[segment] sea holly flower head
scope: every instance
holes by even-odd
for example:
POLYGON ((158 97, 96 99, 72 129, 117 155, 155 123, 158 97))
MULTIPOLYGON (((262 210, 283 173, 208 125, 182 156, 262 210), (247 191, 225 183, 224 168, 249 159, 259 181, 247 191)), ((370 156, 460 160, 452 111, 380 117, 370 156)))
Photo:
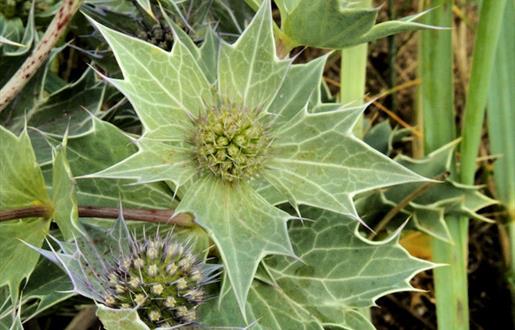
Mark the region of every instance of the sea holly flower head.
POLYGON ((140 320, 151 328, 190 325, 198 323, 197 308, 208 298, 204 286, 216 280, 218 266, 205 263, 196 257, 188 245, 178 241, 172 232, 160 236, 159 231, 154 235, 138 239, 128 231, 125 221, 120 217, 110 230, 105 231, 94 227, 71 243, 56 241, 60 248, 60 252, 36 249, 43 255, 54 262, 66 272, 74 286, 74 291, 112 309, 128 309, 137 311, 140 320))
POLYGON ((197 127, 192 137, 192 142, 195 148, 193 158, 198 161, 199 170, 215 176, 225 182, 236 182, 257 176, 265 166, 267 151, 271 141, 266 129, 259 120, 259 111, 242 109, 237 106, 229 105, 223 105, 214 108, 200 115, 196 122, 197 127))
POLYGON ((138 114, 144 129, 143 135, 136 141, 140 151, 121 162, 87 177, 121 178, 132 179, 139 183, 166 181, 172 183, 181 199, 177 212, 191 212, 195 217, 195 221, 208 232, 217 247, 240 308, 243 312, 247 295, 260 260, 268 254, 294 255, 285 224, 292 216, 273 205, 289 201, 295 208, 303 204, 325 209, 359 220, 352 198, 359 192, 390 185, 421 180, 422 178, 375 151, 353 136, 352 128, 365 106, 344 109, 339 104, 321 104, 318 92, 326 57, 322 57, 306 64, 293 64, 291 59, 277 59, 274 41, 270 1, 264 1, 254 19, 234 44, 228 44, 210 33, 200 48, 180 29, 175 29, 174 46, 170 52, 95 23, 113 50, 124 76, 123 80, 106 78, 127 96, 138 114))

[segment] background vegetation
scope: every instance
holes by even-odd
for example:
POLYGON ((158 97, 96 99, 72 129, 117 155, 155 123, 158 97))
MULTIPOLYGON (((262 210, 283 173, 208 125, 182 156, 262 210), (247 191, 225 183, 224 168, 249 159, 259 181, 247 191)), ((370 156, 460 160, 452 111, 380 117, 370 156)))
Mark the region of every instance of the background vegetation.
MULTIPOLYGON (((510 0, 483 0, 387 1, 383 3, 356 1, 362 9, 380 4, 378 22, 397 19, 430 10, 417 21, 428 26, 386 27, 401 34, 380 33, 338 38, 339 27, 335 24, 334 42, 309 35, 309 20, 322 24, 312 16, 290 17, 287 25, 275 5, 273 10, 278 54, 295 56, 295 63, 306 63, 325 54, 327 58, 319 95, 325 102, 371 102, 353 132, 372 147, 419 174, 446 183, 437 187, 430 184, 403 186, 360 196, 356 201, 359 214, 374 231, 361 230, 369 239, 382 240, 410 219, 401 234, 400 243, 415 257, 449 265, 420 273, 410 283, 420 291, 387 295, 376 302, 381 307, 361 310, 378 329, 511 329, 515 313, 515 171, 514 100, 515 72, 514 3, 510 0)), ((80 5, 73 1, 67 9, 69 16, 47 50, 35 46, 47 37, 44 33, 54 17, 60 15, 61 3, 50 0, 34 1, 0 0, 0 86, 4 86, 0 95, 0 125, 17 134, 27 125, 37 159, 48 181, 51 176, 51 147, 66 134, 71 137, 68 154, 75 177, 101 170, 105 164, 88 163, 72 150, 100 118, 131 134, 140 134, 143 128, 129 101, 101 76, 121 78, 121 72, 107 44, 85 15, 104 25, 170 50, 174 41, 169 18, 199 45, 207 38, 209 27, 229 42, 236 40, 255 13, 260 1, 216 0, 169 1, 161 3, 169 17, 161 16, 157 1, 88 0, 80 5), (44 54, 41 68, 33 73, 16 73, 33 50, 36 55, 44 54), (17 75, 28 83, 10 95, 10 86, 17 75)), ((48 294, 70 288, 65 275, 47 261, 40 260, 22 296, 26 329, 96 329, 100 324, 88 299, 77 296, 48 294)), ((161 194, 163 187, 140 191, 128 189, 120 179, 113 188, 99 186, 98 205, 113 206, 107 196, 122 190, 130 206, 137 208, 142 194, 161 194)), ((135 152, 124 137, 106 131, 106 137, 128 145, 112 157, 112 164, 135 152)), ((5 286, 0 289, 0 312, 6 309, 8 290, 5 286)), ((85 195, 90 187, 78 185, 78 194, 85 195)), ((0 327, 8 328, 6 321, 0 327)))

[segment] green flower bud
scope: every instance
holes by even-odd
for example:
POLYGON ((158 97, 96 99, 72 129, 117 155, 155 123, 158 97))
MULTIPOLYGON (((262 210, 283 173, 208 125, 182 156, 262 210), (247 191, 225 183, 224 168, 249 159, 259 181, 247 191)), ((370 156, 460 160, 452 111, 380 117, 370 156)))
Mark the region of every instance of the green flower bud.
POLYGON ((171 30, 168 26, 168 22, 162 21, 156 24, 151 28, 147 29, 145 25, 141 23, 140 29, 134 33, 135 36, 141 39, 157 46, 165 50, 171 50, 173 43, 173 34, 171 30))
POLYGON ((236 182, 242 179, 254 177, 263 168, 270 140, 264 127, 259 119, 259 113, 255 111, 250 111, 233 106, 223 105, 218 108, 209 109, 207 113, 200 116, 194 124, 196 130, 192 136, 193 144, 197 147, 192 157, 197 160, 200 166, 204 169, 225 181, 236 182), (216 153, 211 149, 216 147, 216 153))
POLYGON ((232 157, 234 157, 239 154, 240 150, 235 144, 230 144, 227 149, 228 154, 232 157))
POLYGON ((223 136, 219 136, 216 140, 216 144, 219 146, 227 146, 229 143, 229 139, 227 137, 223 136))
POLYGON ((233 140, 233 142, 237 144, 238 146, 243 147, 247 144, 247 140, 245 136, 240 134, 241 135, 236 135, 233 140))
POLYGON ((160 320, 161 316, 161 312, 160 314, 159 310, 153 310, 149 312, 148 316, 150 320, 151 321, 155 322, 160 320))

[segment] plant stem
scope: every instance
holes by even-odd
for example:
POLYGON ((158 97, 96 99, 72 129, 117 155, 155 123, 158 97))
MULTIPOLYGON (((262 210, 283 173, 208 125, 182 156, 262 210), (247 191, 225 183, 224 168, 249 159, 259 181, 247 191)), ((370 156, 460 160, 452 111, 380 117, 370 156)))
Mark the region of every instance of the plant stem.
POLYGON ((18 208, 16 209, 0 210, 0 221, 3 221, 16 219, 29 218, 40 217, 47 218, 51 216, 51 211, 47 207, 41 206, 31 206, 33 207, 18 208))
MULTIPOLYGON (((461 152, 460 181, 465 184, 473 184, 476 170, 476 161, 481 140, 484 116, 496 52, 501 29, 506 0, 496 0, 494 1, 483 1, 481 6, 479 23, 476 34, 472 63, 471 75, 466 96, 466 102, 463 119, 461 152)), ((458 249, 463 254, 462 258, 466 266, 468 239, 468 218, 464 218, 455 224, 458 238, 455 242, 458 249)), ((459 288, 466 292, 467 287, 462 288, 463 283, 458 283, 459 288)), ((466 278, 466 267, 464 267, 462 276, 466 278)), ((464 327, 458 329, 468 329, 468 324, 464 327)))
POLYGON ((39 43, 35 48, 32 53, 25 61, 18 70, 3 87, 0 91, 0 112, 6 108, 9 104, 22 90, 46 60, 54 46, 62 36, 71 20, 80 6, 82 0, 63 0, 60 7, 39 43))
MULTIPOLYGON (((393 218, 413 200, 424 193, 433 186, 437 182, 427 182, 417 188, 403 198, 396 206, 389 210, 387 214, 379 221, 378 225, 374 228, 374 232, 371 233, 368 238, 370 240, 374 239, 377 235, 379 233, 386 228, 386 227, 393 218)), ((449 173, 444 173, 433 178, 433 180, 440 180, 444 179, 449 173)))
MULTIPOLYGON (((422 116, 422 127, 424 139, 424 154, 428 154, 455 139, 456 133, 454 103, 453 60, 452 37, 452 31, 428 30, 421 32, 419 52, 420 56, 419 75, 422 80, 419 91, 418 105, 421 110, 418 114, 422 116)), ((436 26, 452 27, 452 12, 453 0, 430 1, 428 8, 435 8, 424 16, 424 23, 436 26)))
MULTIPOLYGON (((418 107, 417 116, 423 130, 424 143, 416 145, 421 149, 419 155, 427 154, 448 143, 456 138, 456 130, 454 116, 454 94, 452 31, 433 31, 429 30, 421 33, 419 52, 420 58, 419 75, 422 81, 418 96, 418 107)), ((432 238, 432 258, 434 262, 448 265, 433 270, 435 290, 438 328, 444 330, 448 329, 459 330, 468 329, 469 323, 468 309, 467 266, 467 252, 468 220, 453 216, 446 216, 445 220, 451 237, 454 244, 449 244, 438 239, 432 238)), ((452 8, 453 0, 440 0, 425 3, 434 9, 425 16, 425 23, 437 26, 451 27, 453 21, 452 8)))
MULTIPOLYGON (((395 39, 395 35, 391 35, 387 37, 388 49, 388 72, 387 81, 389 89, 393 88, 396 84, 396 68, 395 66, 397 53, 395 39)), ((388 96, 386 105, 392 112, 396 112, 397 107, 396 104, 396 96, 394 92, 388 96)), ((387 12, 388 20, 395 20, 394 0, 388 0, 387 12)))
MULTIPOLYGON (((367 65, 368 44, 362 44, 341 50, 341 53, 340 84, 340 103, 345 104, 358 102, 362 103, 365 95, 366 67, 367 65)), ((362 138, 364 134, 363 119, 360 119, 354 128, 354 133, 358 138, 362 138)), ((371 0, 360 0, 360 6, 365 7, 369 7, 373 4, 371 0)))
MULTIPOLYGON (((193 218, 190 214, 186 213, 175 214, 173 209, 126 209, 123 210, 123 217, 127 220, 135 220, 155 223, 176 224, 174 225, 189 227, 193 225, 193 218)), ((46 218, 50 217, 50 212, 45 206, 32 206, 29 207, 14 209, 0 211, 0 221, 4 221, 16 219, 41 217, 46 218)), ((79 217, 89 217, 111 219, 116 219, 119 215, 119 209, 115 208, 88 206, 79 206, 78 211, 79 217)))
MULTIPOLYGON (((431 32, 426 30, 422 35, 421 49, 421 76, 423 81, 418 105, 422 108, 425 138, 425 151, 429 152, 452 140, 455 134, 453 108, 452 57, 452 39, 450 31, 431 32)), ((480 141, 487 93, 502 17, 505 0, 498 1, 485 1, 481 9, 475 44, 472 67, 463 122, 461 157, 461 170, 458 176, 464 184, 473 184, 476 165, 476 158, 480 141)), ((438 325, 440 329, 464 330, 469 329, 467 264, 468 254, 468 217, 445 217, 454 245, 449 244, 433 239, 433 261, 450 265, 434 269, 438 325)), ((438 6, 427 17, 427 23, 443 26, 452 26, 452 0, 441 0, 436 3, 431 1, 431 7, 438 6)))

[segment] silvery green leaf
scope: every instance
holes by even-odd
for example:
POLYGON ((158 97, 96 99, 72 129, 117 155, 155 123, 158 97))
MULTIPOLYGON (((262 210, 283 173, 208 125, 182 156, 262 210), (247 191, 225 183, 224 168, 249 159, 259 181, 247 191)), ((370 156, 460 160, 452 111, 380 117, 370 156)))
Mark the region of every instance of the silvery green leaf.
POLYGON ((389 120, 385 120, 380 123, 373 126, 368 130, 363 139, 363 141, 378 151, 386 155, 390 153, 391 146, 389 142, 392 135, 392 129, 388 121, 389 120))
MULTIPOLYGON (((387 191, 381 192, 380 202, 376 203, 378 209, 387 210, 395 207, 403 200, 413 195, 407 206, 402 209, 401 213, 412 217, 415 227, 432 236, 445 241, 451 240, 447 226, 444 220, 445 216, 451 214, 462 214, 478 220, 487 221, 490 220, 478 213, 480 209, 496 203, 496 201, 486 196, 479 191, 479 187, 457 183, 447 176, 451 169, 450 167, 453 153, 458 141, 454 141, 436 150, 424 158, 417 160, 402 155, 397 158, 399 163, 409 169, 423 176, 439 180, 435 182, 417 183, 411 183, 396 187, 389 188, 387 191)), ((371 203, 372 196, 366 196, 360 203, 366 210, 371 203)), ((366 223, 378 222, 381 215, 374 215, 368 214, 366 223)))
POLYGON ((348 1, 332 0, 320 1, 298 0, 290 1, 278 1, 283 4, 281 13, 282 21, 282 29, 290 40, 296 45, 307 45, 322 48, 343 48, 349 45, 353 40, 364 34, 372 28, 375 22, 377 15, 377 9, 360 7, 360 5, 348 1))
POLYGON ((284 290, 295 296, 295 299, 316 313, 317 308, 338 306, 349 308, 373 306, 379 297, 388 293, 413 289, 409 281, 416 273, 432 267, 431 263, 411 257, 398 243, 398 233, 388 240, 381 242, 371 242, 361 236, 357 229, 357 224, 331 212, 310 209, 303 212, 306 218, 316 220, 305 224, 295 223, 289 231, 295 251, 301 260, 294 260, 283 257, 273 257, 264 261, 277 284, 284 290))
POLYGON ((0 45, 4 44, 19 47, 24 47, 24 45, 17 42, 12 41, 2 36, 0 36, 0 45))
POLYGON ((269 254, 278 254, 293 255, 287 234, 286 223, 289 215, 268 203, 248 186, 243 184, 234 187, 230 187, 211 178, 206 178, 198 182, 185 194, 177 212, 186 211, 192 212, 196 218, 196 222, 206 229, 219 249, 222 259, 225 263, 225 268, 239 304, 244 306, 246 299, 247 293, 259 263, 262 257, 269 254))
MULTIPOLYGON (((41 96, 34 106, 30 108, 17 110, 19 112, 23 111, 29 126, 34 127, 46 133, 56 136, 63 136, 66 131, 70 137, 83 134, 90 130, 92 123, 91 118, 91 114, 100 114, 100 108, 104 99, 105 86, 102 82, 96 81, 95 74, 92 69, 87 69, 77 81, 71 83, 47 96, 41 96)), ((44 94, 43 89, 39 93, 44 94)))
MULTIPOLYGON (((105 91, 105 84, 96 80, 93 69, 87 69, 77 81, 67 84, 50 70, 55 58, 66 46, 62 46, 51 51, 49 59, 30 81, 22 91, 13 101, 6 110, 0 114, 0 123, 14 132, 21 132, 26 125, 56 136, 62 136, 67 129, 70 136, 82 134, 92 127, 89 112, 99 114, 105 91), (53 80, 59 82, 53 84, 53 80)), ((0 57, 0 71, 6 71, 5 78, 9 78, 22 63, 23 56, 0 57)), ((7 79, 0 77, 0 83, 5 83, 7 79)))
POLYGON ((375 151, 352 135, 352 127, 364 108, 345 109, 337 104, 322 104, 317 93, 325 57, 303 65, 294 65, 290 59, 279 60, 275 54, 270 2, 265 1, 252 21, 239 39, 233 44, 222 42, 219 57, 214 51, 215 45, 197 50, 184 34, 176 39, 173 49, 169 52, 95 23, 112 48, 124 75, 124 80, 106 78, 128 97, 134 107, 144 127, 143 135, 137 140, 138 152, 93 174, 82 176, 82 180, 110 178, 124 179, 139 183, 162 181, 170 182, 182 199, 177 210, 195 214, 200 225, 208 231, 220 252, 240 309, 244 309, 246 297, 259 261, 268 254, 291 254, 290 244, 284 228, 288 215, 270 205, 287 200, 294 206, 305 204, 328 209, 359 219, 352 201, 353 196, 362 191, 407 182, 420 181, 424 179, 375 151), (195 118, 206 115, 223 104, 238 113, 255 110, 259 115, 252 124, 265 126, 263 139, 270 137, 261 173, 235 182, 226 182, 200 163, 195 153, 200 152, 191 140, 200 135, 195 118))
MULTIPOLYGON (((137 149, 132 139, 114 126, 108 123, 92 117, 92 126, 87 132, 79 136, 67 138, 67 157, 71 171, 74 177, 79 177, 92 171, 101 170, 132 155, 137 149)), ((76 179, 76 191, 79 204, 84 205, 93 205, 101 207, 117 207, 121 198, 124 207, 141 208, 173 208, 176 204, 168 187, 163 183, 155 183, 143 185, 132 185, 126 180, 110 180, 96 178, 92 179, 76 179)), ((54 137, 44 135, 50 144, 56 147, 62 142, 54 137)), ((44 172, 49 174, 52 168, 50 163, 44 163, 43 168, 44 172)))
POLYGON ((249 109, 262 108, 267 109, 283 82, 290 63, 286 60, 280 60, 276 57, 271 15, 268 1, 265 2, 252 22, 232 46, 222 41, 218 65, 218 97, 222 99, 249 109))
POLYGON ((274 145, 274 153, 276 157, 270 161, 269 168, 265 175, 272 185, 286 196, 292 198, 291 202, 319 207, 337 212, 359 220, 353 204, 352 197, 357 193, 392 184, 414 181, 420 181, 424 178, 415 176, 412 172, 391 162, 388 158, 379 153, 373 151, 363 142, 352 135, 352 127, 365 107, 353 109, 340 109, 332 111, 309 113, 305 111, 300 114, 297 120, 288 123, 289 128, 283 128, 278 135, 274 145))
POLYGON ((387 21, 373 26, 369 31, 362 35, 358 38, 351 41, 345 47, 372 41, 403 32, 422 30, 431 29, 444 29, 450 27, 437 27, 417 22, 418 19, 429 11, 425 11, 418 14, 402 18, 398 20, 387 21))
POLYGON ((255 279, 251 288, 247 305, 247 323, 235 313, 235 302, 229 291, 221 293, 229 298, 223 300, 219 307, 216 302, 203 307, 204 320, 208 325, 225 326, 235 326, 254 325, 258 329, 321 329, 325 327, 334 327, 344 329, 373 329, 372 325, 361 315, 357 312, 357 308, 373 306, 378 298, 389 293, 408 290, 414 290, 408 282, 416 273, 434 267, 431 263, 411 257, 398 243, 398 234, 383 242, 372 242, 365 239, 357 232, 357 224, 334 213, 312 209, 303 209, 303 215, 314 222, 294 223, 289 232, 296 253, 300 259, 296 260, 287 257, 271 256, 265 259, 266 268, 274 282, 273 286, 255 279))

